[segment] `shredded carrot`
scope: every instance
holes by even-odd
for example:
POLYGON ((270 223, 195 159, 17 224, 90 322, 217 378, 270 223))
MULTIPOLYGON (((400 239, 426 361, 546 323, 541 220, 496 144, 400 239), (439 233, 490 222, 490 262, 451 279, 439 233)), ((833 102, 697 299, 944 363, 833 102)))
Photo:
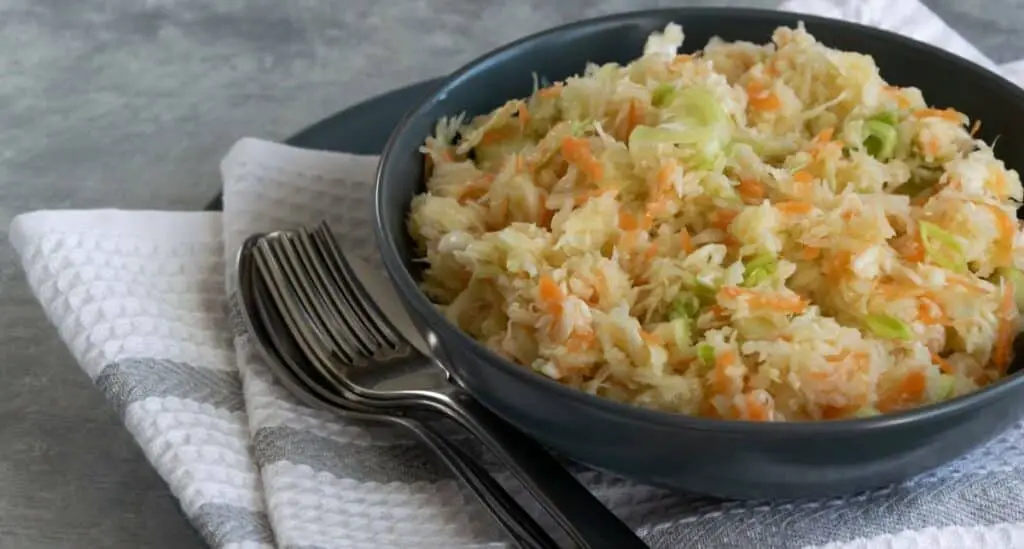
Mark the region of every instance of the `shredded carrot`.
POLYGON ((1015 291, 1014 285, 1010 280, 1005 280, 1003 294, 999 310, 999 321, 996 341, 993 352, 993 363, 1000 374, 1004 374, 1011 360, 1011 354, 1014 335, 1013 327, 1016 305, 1014 297, 1015 291))
POLYGON ((770 419, 772 411, 770 406, 767 406, 759 401, 754 393, 746 393, 744 397, 744 402, 746 410, 745 419, 753 421, 767 421, 770 419))
POLYGON ((686 54, 680 54, 675 56, 671 63, 672 67, 677 67, 692 60, 694 56, 686 54))
POLYGON ((564 86, 562 82, 559 82, 549 87, 538 90, 537 95, 543 98, 551 98, 558 97, 561 93, 564 86))
POLYGON ((1002 245, 997 261, 1002 265, 1012 264, 1013 258, 1012 259, 1015 236, 1015 223, 1005 211, 998 207, 993 205, 985 205, 992 211, 995 216, 998 229, 999 229, 1002 245))
POLYGON ((639 226, 636 217, 631 214, 627 212, 620 212, 618 220, 619 228, 623 230, 628 231, 636 230, 639 226))
POLYGON ((957 111, 951 108, 943 109, 926 108, 913 111, 913 115, 919 118, 937 117, 951 122, 962 123, 963 121, 963 115, 957 111))
POLYGON ((895 389, 884 396, 879 402, 878 409, 882 412, 887 412, 918 403, 924 394, 927 383, 927 379, 923 371, 915 370, 910 372, 903 378, 895 389))
POLYGON ((920 234, 916 234, 914 238, 906 243, 902 248, 901 253, 902 257, 909 262, 916 263, 924 262, 926 255, 926 251, 921 240, 920 234))
POLYGON ((565 297, 561 289, 555 281, 549 275, 541 275, 538 288, 540 297, 545 304, 549 312, 553 315, 560 315, 562 308, 562 303, 565 297))
POLYGON ((589 142, 585 138, 566 137, 561 144, 561 152, 566 161, 574 165, 589 177, 593 181, 599 181, 603 175, 603 168, 600 162, 594 156, 590 148, 589 142))
POLYGON ((627 140, 635 128, 642 122, 643 115, 642 111, 644 106, 636 99, 632 99, 630 102, 627 113, 625 129, 621 136, 623 141, 627 140))
POLYGON ((888 94, 895 99, 899 108, 904 109, 909 108, 911 105, 910 101, 902 93, 902 89, 894 86, 886 86, 882 89, 888 94))
POLYGON ((676 160, 669 160, 661 165, 656 175, 656 187, 653 194, 660 197, 670 193, 672 190, 672 179, 678 166, 676 160))
POLYGON ((933 298, 928 297, 924 297, 920 299, 918 306, 918 318, 924 323, 930 325, 944 325, 949 324, 950 319, 942 308, 933 298))
POLYGON ((635 247, 639 238, 639 231, 635 230, 631 230, 633 231, 628 231, 621 235, 619 242, 619 247, 625 250, 629 250, 635 247))
POLYGON ((742 178, 737 188, 740 195, 749 202, 759 202, 765 197, 765 189, 763 185, 755 179, 749 178, 742 178))
POLYGON ((936 353, 932 352, 931 355, 932 360, 935 364, 939 366, 940 370, 944 373, 949 374, 955 374, 955 370, 951 364, 946 360, 940 356, 936 353))
POLYGON ((811 203, 803 201, 784 201, 775 205, 776 209, 782 213, 788 215, 798 215, 810 213, 813 209, 813 205, 811 203))
POLYGON ((640 228, 644 230, 650 230, 653 226, 654 220, 652 214, 646 211, 643 217, 639 224, 640 228))
POLYGON ((802 197, 806 197, 810 195, 812 191, 812 184, 815 177, 806 170, 799 170, 793 174, 794 189, 797 195, 802 197))
POLYGON ((1007 195, 1008 184, 1006 178, 1005 172, 1002 170, 993 170, 993 185, 995 194, 1001 198, 1007 195))
POLYGON ((529 124, 530 119, 530 115, 527 107, 525 103, 519 103, 517 112, 520 124, 523 129, 529 124))
POLYGON ((669 202, 665 199, 661 199, 647 203, 645 210, 645 215, 654 217, 655 216, 659 217, 665 215, 668 211, 669 202))
POLYGON ((692 240, 688 231, 684 226, 680 231, 679 238, 680 246, 682 250, 689 254, 693 252, 695 248, 692 242, 692 240))
POLYGON ((771 309, 778 312, 791 313, 799 313, 806 309, 807 303, 801 296, 789 296, 753 291, 730 286, 722 288, 719 292, 720 297, 739 299, 746 298, 749 306, 756 309, 771 309))
POLYGON ((980 294, 986 293, 982 288, 977 285, 974 281, 966 277, 963 277, 947 271, 946 278, 947 283, 959 286, 973 293, 980 294))
POLYGON ((723 230, 727 230, 730 225, 739 212, 735 210, 720 209, 712 213, 710 217, 711 225, 716 228, 723 230))
POLYGON ((727 393, 730 388, 731 382, 726 372, 727 368, 735 363, 737 359, 736 353, 731 349, 722 352, 716 356, 715 367, 712 376, 712 386, 715 392, 720 393, 727 393))
POLYGON ((924 143, 924 151, 929 157, 935 158, 938 156, 941 145, 938 137, 933 135, 924 143))
POLYGON ((574 330, 567 341, 566 347, 569 352, 578 352, 590 349, 594 347, 596 343, 596 335, 593 330, 586 330, 584 331, 574 330))
POLYGON ((649 260, 653 259, 657 254, 658 250, 658 246, 656 243, 652 243, 645 252, 645 259, 649 260))
POLYGON ((813 143, 818 145, 822 145, 826 144, 831 141, 834 134, 834 128, 830 127, 819 132, 813 139, 813 143))
POLYGON ((835 253, 824 265, 824 270, 827 276, 834 281, 842 278, 846 273, 852 257, 851 251, 842 250, 835 253))
POLYGON ((819 257, 821 253, 821 249, 816 247, 809 246, 805 246, 802 251, 801 255, 803 259, 807 260, 811 260, 815 259, 819 257))
POLYGON ((642 340, 647 343, 651 345, 663 345, 664 343, 661 338, 654 334, 640 329, 640 335, 642 340))
POLYGON ((768 112, 777 110, 781 108, 782 104, 777 95, 766 89, 762 83, 756 82, 752 82, 747 86, 748 100, 748 104, 755 110, 768 112))
POLYGON ((970 131, 970 135, 973 137, 977 134, 980 129, 982 124, 980 118, 979 120, 975 120, 971 127, 970 131))

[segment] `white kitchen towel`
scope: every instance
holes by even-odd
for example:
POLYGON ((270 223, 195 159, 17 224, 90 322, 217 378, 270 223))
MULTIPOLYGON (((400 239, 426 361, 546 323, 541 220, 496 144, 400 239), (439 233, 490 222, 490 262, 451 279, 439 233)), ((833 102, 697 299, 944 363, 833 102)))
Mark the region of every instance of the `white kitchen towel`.
MULTIPOLYGON (((285 228, 327 217, 339 231, 349 252, 377 269, 370 228, 369 183, 375 158, 298 150, 248 138, 239 142, 223 160, 225 213, 85 211, 28 213, 15 219, 10 234, 35 293, 80 365, 119 411, 146 454, 180 500, 183 509, 213 548, 502 547, 501 535, 477 506, 414 441, 388 427, 355 424, 303 407, 290 398, 250 354, 248 342, 230 305, 231 257, 241 238, 253 231, 285 228)), ((1024 547, 1024 427, 1018 426, 987 446, 946 467, 897 486, 837 499, 810 501, 725 503, 702 498, 676 496, 589 471, 582 474, 594 491, 640 531, 653 547, 862 548, 947 547, 1024 547)), ((849 18, 903 32, 990 65, 988 61, 915 0, 836 3, 810 0, 786 3, 785 9, 849 18)))

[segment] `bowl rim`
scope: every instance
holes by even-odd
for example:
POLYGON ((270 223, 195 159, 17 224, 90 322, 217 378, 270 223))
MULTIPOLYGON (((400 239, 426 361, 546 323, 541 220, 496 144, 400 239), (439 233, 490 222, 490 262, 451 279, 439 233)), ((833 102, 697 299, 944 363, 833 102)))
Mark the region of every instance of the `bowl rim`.
POLYGON ((677 7, 627 11, 563 24, 530 34, 480 55, 448 76, 403 117, 390 136, 379 159, 375 180, 374 207, 374 230, 378 248, 387 272, 407 308, 411 308, 431 330, 448 333, 447 345, 459 345, 475 354, 489 367, 498 368, 545 392, 552 398, 568 399, 573 403, 627 420, 637 421, 667 428, 765 436, 843 435, 887 429, 929 420, 938 420, 970 411, 1019 388, 1024 382, 1024 375, 1013 374, 979 390, 949 400, 897 412, 864 418, 808 421, 758 422, 747 420, 710 418, 646 408, 606 398, 569 387, 495 353, 447 320, 423 292, 405 265, 394 243, 394 234, 383 221, 384 194, 397 143, 408 130, 413 121, 424 116, 423 111, 466 79, 484 70, 496 60, 555 35, 607 25, 618 25, 631 20, 655 17, 667 20, 696 16, 745 16, 773 21, 778 25, 791 25, 799 21, 815 25, 841 27, 895 43, 919 53, 939 58, 962 72, 982 78, 989 87, 1001 88, 1001 92, 1016 95, 1024 105, 1024 90, 983 66, 940 48, 894 32, 849 21, 787 11, 755 8, 713 7, 677 7))

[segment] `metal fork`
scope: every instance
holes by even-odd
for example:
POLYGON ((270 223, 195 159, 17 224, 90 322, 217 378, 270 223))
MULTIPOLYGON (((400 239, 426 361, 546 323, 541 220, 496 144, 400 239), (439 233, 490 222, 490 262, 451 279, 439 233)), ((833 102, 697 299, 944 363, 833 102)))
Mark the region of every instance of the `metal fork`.
POLYGON ((307 406, 326 410, 350 419, 397 424, 410 430, 438 455, 441 459, 474 494, 518 545, 526 549, 557 549, 557 544, 543 529, 474 458, 439 434, 430 425, 412 418, 376 409, 362 409, 331 390, 317 372, 309 369, 301 350, 286 330, 281 329, 282 321, 272 304, 261 279, 255 276, 251 250, 258 239, 257 235, 247 239, 240 249, 236 259, 241 314, 256 351, 267 365, 276 379, 294 396, 307 406))
POLYGON ((305 230, 273 233, 260 240, 254 250, 255 263, 292 334, 312 363, 344 393, 347 399, 368 407, 387 408, 430 409, 451 417, 493 451, 578 546, 623 549, 648 547, 617 517, 607 509, 560 464, 544 448, 494 415, 449 379, 449 373, 434 359, 420 354, 402 337, 369 297, 340 250, 329 227, 323 223, 311 233, 305 230))

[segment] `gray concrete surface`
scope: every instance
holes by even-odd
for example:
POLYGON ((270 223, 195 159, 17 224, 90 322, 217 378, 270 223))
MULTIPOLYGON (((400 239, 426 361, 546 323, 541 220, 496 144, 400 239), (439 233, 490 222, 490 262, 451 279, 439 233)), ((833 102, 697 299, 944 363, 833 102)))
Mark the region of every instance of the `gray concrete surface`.
MULTIPOLYGON (((11 216, 32 209, 108 207, 171 209, 198 209, 217 191, 217 160, 235 139, 245 134, 279 139, 341 108, 394 87, 445 73, 488 49, 532 31, 587 16, 634 7, 680 4, 684 2, 632 0, 519 0, 217 0, 0 0, 0 226, 4 232, 0 259, 0 548, 199 548, 201 542, 178 512, 175 501, 101 398, 74 363, 34 301, 5 239, 11 216)), ((927 0, 937 12, 999 62, 1023 57, 1024 0, 927 0)), ((775 0, 731 4, 775 6, 775 0)))

